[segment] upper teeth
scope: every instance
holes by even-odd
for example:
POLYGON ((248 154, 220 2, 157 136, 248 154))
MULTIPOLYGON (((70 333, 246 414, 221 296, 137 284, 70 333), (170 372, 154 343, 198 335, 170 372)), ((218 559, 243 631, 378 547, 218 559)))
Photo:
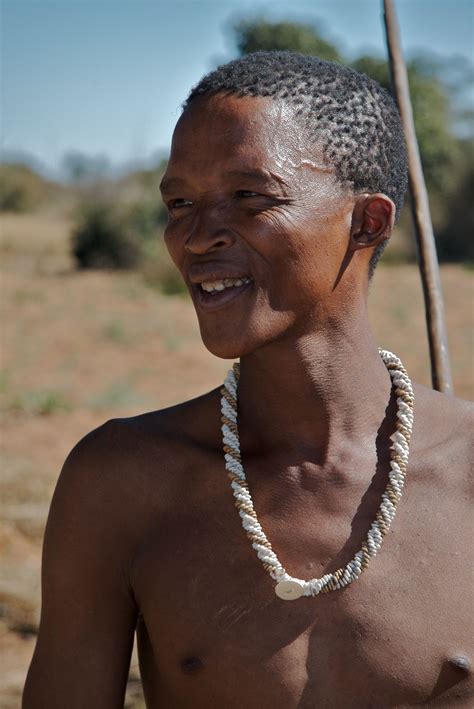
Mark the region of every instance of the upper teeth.
POLYGON ((204 291, 208 292, 221 291, 229 287, 240 286, 244 284, 250 283, 252 279, 249 277, 244 277, 240 278, 229 278, 218 280, 212 281, 208 281, 201 283, 201 287, 204 291))

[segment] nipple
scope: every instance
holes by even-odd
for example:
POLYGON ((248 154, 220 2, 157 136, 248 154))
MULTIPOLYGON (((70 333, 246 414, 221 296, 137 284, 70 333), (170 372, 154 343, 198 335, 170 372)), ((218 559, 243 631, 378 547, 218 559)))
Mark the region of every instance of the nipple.
POLYGON ((186 673, 192 674, 198 671, 203 668, 203 664, 199 658, 194 656, 186 658, 181 662, 181 666, 182 670, 186 673))
POLYGON ((453 667, 463 672, 468 673, 471 669, 471 663, 468 657, 463 655, 459 655, 448 659, 449 664, 453 667))
POLYGON ((446 658, 444 661, 439 676, 431 694, 425 704, 429 704, 434 699, 441 696, 450 689, 461 682, 465 681, 471 670, 471 661, 467 656, 461 654, 446 658))

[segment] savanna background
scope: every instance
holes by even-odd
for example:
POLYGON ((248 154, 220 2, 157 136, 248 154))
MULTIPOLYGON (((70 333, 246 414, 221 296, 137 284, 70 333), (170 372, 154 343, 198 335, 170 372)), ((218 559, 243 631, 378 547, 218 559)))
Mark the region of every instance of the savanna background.
MULTIPOLYGON (((3 91, 2 163, 0 169, 2 335, 0 382, 2 429, 1 454, 1 519, 0 628, 1 652, 0 709, 19 707, 22 686, 35 643, 39 617, 41 543, 50 500, 63 460, 76 441, 106 419, 159 408, 190 397, 219 384, 229 364, 212 357, 201 344, 191 304, 163 246, 162 233, 167 218, 157 188, 165 167, 171 131, 188 88, 218 63, 257 49, 290 49, 349 64, 389 86, 379 3, 373 0, 360 3, 294 1, 291 12, 282 3, 240 2, 161 2, 89 0, 6 0, 2 1, 3 91)), ((472 399, 473 234, 472 37, 473 5, 468 1, 443 2, 407 0, 397 2, 406 52, 416 126, 429 194, 441 267, 455 394, 472 399)), ((371 286, 370 313, 379 343, 399 354, 414 379, 429 386, 430 378, 424 311, 408 204, 371 286)), ((144 707, 135 654, 126 697, 126 707, 144 707)))

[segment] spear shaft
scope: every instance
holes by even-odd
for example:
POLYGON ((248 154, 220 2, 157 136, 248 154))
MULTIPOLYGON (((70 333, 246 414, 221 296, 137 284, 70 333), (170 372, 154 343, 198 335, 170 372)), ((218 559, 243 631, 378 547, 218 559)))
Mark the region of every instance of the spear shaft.
POLYGON ((436 249, 429 207, 428 195, 424 179, 414 124, 406 67, 402 51, 397 19, 393 0, 383 0, 385 29, 393 91, 399 108, 408 155, 408 171, 412 210, 417 246, 419 266, 423 289, 431 365, 432 387, 447 394, 452 394, 452 382, 444 317, 444 309, 436 249))

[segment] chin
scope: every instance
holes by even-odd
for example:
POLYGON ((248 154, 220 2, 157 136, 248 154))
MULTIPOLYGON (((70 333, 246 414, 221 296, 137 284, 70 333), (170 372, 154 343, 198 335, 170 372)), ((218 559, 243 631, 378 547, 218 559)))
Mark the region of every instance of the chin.
POLYGON ((200 332, 203 343, 207 350, 217 357, 228 360, 235 360, 251 354, 270 344, 279 340, 286 333, 286 328, 281 328, 281 323, 273 323, 280 326, 270 330, 268 321, 266 327, 261 327, 261 323, 256 324, 248 321, 244 324, 215 328, 206 327, 207 323, 200 323, 200 332))
POLYGON ((201 337, 204 345, 209 352, 222 359, 232 360, 237 359, 253 352, 261 346, 265 341, 265 337, 261 337, 250 325, 248 321, 239 325, 229 321, 219 323, 219 325, 215 322, 212 326, 207 322, 201 320, 199 324, 201 337))
POLYGON ((245 343, 242 339, 234 337, 230 337, 227 339, 223 337, 213 337, 201 332, 202 341, 207 350, 213 355, 222 359, 231 360, 238 359, 246 354, 248 354, 256 349, 251 347, 249 343, 245 343))
POLYGON ((203 312, 195 306, 202 341, 207 350, 217 357, 228 360, 238 359, 253 353, 270 344, 279 340, 291 331, 295 323, 294 313, 286 311, 277 311, 265 303, 263 307, 242 308, 228 307, 211 312, 203 312))

